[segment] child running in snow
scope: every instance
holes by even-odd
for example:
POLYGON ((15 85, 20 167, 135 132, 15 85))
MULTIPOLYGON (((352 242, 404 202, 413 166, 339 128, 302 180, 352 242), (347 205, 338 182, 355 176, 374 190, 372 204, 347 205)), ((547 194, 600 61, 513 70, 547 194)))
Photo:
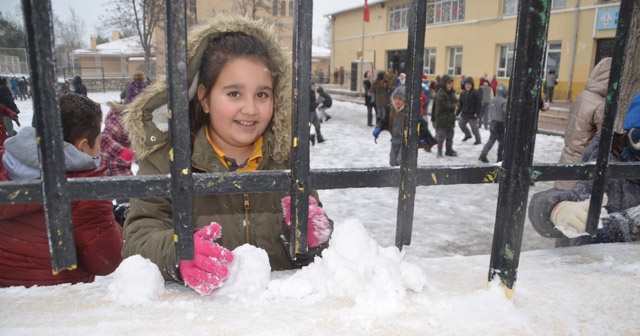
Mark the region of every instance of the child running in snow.
POLYGON ((328 121, 332 117, 325 111, 332 106, 332 97, 326 92, 324 90, 322 86, 317 86, 316 90, 318 94, 317 101, 316 101, 318 105, 317 109, 318 113, 318 117, 321 123, 324 121, 328 121))
MULTIPOLYGON (((71 211, 76 250, 78 257, 77 268, 53 274, 43 206, 39 204, 0 204, 0 245, 2 249, 0 256, 0 287, 17 286, 45 286, 69 283, 92 282, 96 275, 108 275, 118 267, 122 259, 121 254, 123 239, 121 228, 114 219, 111 200, 81 200, 72 202, 71 211)), ((69 178, 93 177, 101 176, 102 172, 98 170, 100 155, 100 133, 102 117, 101 106, 85 96, 74 94, 65 94, 60 99, 60 108, 64 143, 63 147, 65 167, 69 178)), ((33 127, 25 126, 16 136, 6 139, 3 149, 0 145, 0 154, 4 152, 0 166, 0 181, 26 181, 40 178, 36 131, 33 127)))
MULTIPOLYGON (((291 137, 291 64, 288 55, 278 44, 275 33, 266 23, 241 17, 219 16, 205 25, 197 27, 189 33, 188 48, 189 111, 191 134, 191 167, 195 173, 226 173, 289 169, 291 137)), ((166 280, 184 283, 202 295, 208 295, 221 286, 228 275, 229 265, 233 260, 232 250, 244 244, 251 244, 266 251, 272 270, 292 269, 300 266, 291 261, 280 236, 289 237, 283 228, 291 209, 285 192, 268 193, 195 195, 194 200, 194 260, 176 260, 171 199, 132 199, 131 208, 124 225, 125 239, 123 257, 139 254, 155 263, 166 280)), ((129 107, 125 123, 139 162, 138 175, 169 174, 171 145, 167 140, 168 135, 153 124, 152 114, 165 112, 167 83, 163 80, 156 80, 129 107)), ((323 212, 316 191, 310 191, 308 246, 317 253, 326 245, 332 230, 330 221, 323 212)))

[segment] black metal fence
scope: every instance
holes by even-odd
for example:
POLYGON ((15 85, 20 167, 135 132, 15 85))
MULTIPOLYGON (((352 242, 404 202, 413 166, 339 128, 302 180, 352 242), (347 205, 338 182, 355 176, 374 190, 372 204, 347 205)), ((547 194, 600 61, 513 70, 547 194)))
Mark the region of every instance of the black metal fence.
MULTIPOLYGON (((38 181, 0 183, 0 203, 44 203, 53 269, 57 271, 71 267, 76 263, 70 211, 71 200, 149 197, 172 197, 178 260, 193 258, 193 223, 192 202, 196 195, 224 193, 253 193, 288 191, 292 196, 292 221, 302 235, 296 237, 295 230, 291 230, 291 256, 306 252, 307 215, 309 190, 382 187, 399 187, 395 244, 400 248, 411 243, 415 191, 417 186, 488 183, 500 183, 489 275, 489 280, 499 277, 509 296, 513 293, 518 267, 530 181, 577 180, 594 179, 587 231, 594 234, 606 179, 640 178, 638 164, 610 163, 608 153, 612 143, 613 129, 628 30, 633 10, 633 0, 622 0, 600 146, 597 162, 573 165, 551 164, 532 165, 538 113, 538 105, 550 10, 547 0, 519 0, 513 74, 510 84, 509 110, 504 161, 501 166, 417 167, 417 130, 426 18, 426 1, 412 0, 411 5, 407 47, 408 53, 407 80, 410 115, 407 122, 408 135, 403 148, 403 161, 400 168, 322 169, 310 171, 308 113, 293 113, 292 162, 290 171, 263 171, 227 174, 192 174, 190 160, 186 59, 186 2, 177 0, 166 0, 167 70, 170 86, 168 92, 170 114, 169 131, 174 154, 170 176, 139 176, 104 178, 67 179, 62 160, 62 137, 53 53, 51 5, 48 1, 23 0, 34 96, 34 119, 39 137, 42 179, 38 181)), ((294 33, 293 66, 293 109, 307 109, 310 91, 305 89, 310 86, 313 1, 297 1, 294 33)))

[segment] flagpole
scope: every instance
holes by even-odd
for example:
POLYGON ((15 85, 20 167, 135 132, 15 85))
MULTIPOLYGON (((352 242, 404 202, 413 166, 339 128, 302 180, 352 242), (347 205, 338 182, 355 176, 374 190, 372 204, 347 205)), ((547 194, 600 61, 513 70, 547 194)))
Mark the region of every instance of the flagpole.
MULTIPOLYGON (((362 34, 361 49, 361 53, 360 66, 364 75, 364 45, 365 25, 365 21, 363 18, 362 23, 362 34)), ((365 85, 360 85, 360 89, 359 92, 362 93, 363 93, 363 86, 365 85)))

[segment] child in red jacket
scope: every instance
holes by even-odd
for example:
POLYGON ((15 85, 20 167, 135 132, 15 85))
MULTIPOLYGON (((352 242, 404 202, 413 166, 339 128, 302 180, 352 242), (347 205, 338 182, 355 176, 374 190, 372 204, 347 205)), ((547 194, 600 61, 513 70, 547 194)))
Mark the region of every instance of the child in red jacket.
MULTIPOLYGON (((122 261, 121 252, 123 244, 122 230, 115 220, 112 211, 112 203, 107 200, 80 200, 72 202, 71 207, 74 238, 77 256, 77 268, 53 274, 43 204, 0 204, 0 272, 0 287, 16 286, 53 285, 67 283, 92 282, 96 275, 107 275, 114 271, 122 261)), ((69 178, 93 177, 101 176, 102 172, 98 170, 100 158, 100 143, 102 114, 100 106, 85 96, 67 93, 60 98, 60 106, 64 143, 63 148, 66 171, 69 178)), ((0 180, 24 181, 40 178, 38 149, 36 143, 36 130, 32 127, 23 127, 16 136, 7 139, 4 144, 4 151, 0 148, 2 159, 0 166, 0 180)))

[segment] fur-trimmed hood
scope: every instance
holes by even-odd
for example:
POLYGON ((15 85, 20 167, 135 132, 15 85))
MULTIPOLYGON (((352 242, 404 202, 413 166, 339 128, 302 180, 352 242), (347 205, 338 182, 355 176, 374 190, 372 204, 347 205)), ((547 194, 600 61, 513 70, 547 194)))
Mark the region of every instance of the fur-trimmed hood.
MULTIPOLYGON (((274 28, 269 24, 263 21, 252 21, 244 17, 222 16, 217 16, 208 23, 194 27, 188 34, 187 43, 187 52, 189 91, 190 99, 198 99, 191 87, 200 66, 202 55, 210 39, 223 33, 234 32, 242 32, 264 42, 269 49, 270 57, 280 66, 276 70, 280 78, 276 87, 274 97, 276 103, 272 121, 266 131, 273 133, 274 139, 271 145, 270 152, 273 160, 278 163, 283 163, 289 160, 291 141, 291 68, 290 54, 287 50, 279 46, 274 28)), ((167 99, 167 85, 166 78, 160 78, 142 92, 125 110, 124 121, 124 126, 129 135, 133 149, 138 158, 143 158, 157 149, 166 145, 169 140, 168 132, 167 99)))

